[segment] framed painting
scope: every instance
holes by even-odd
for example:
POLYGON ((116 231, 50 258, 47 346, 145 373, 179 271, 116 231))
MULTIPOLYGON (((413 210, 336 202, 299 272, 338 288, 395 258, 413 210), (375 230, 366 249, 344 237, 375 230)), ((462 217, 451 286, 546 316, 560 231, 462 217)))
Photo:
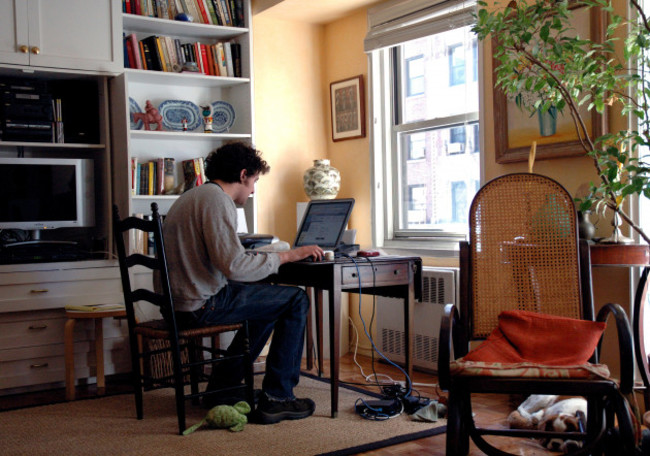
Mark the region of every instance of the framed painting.
POLYGON ((365 137, 365 100, 364 93, 363 74, 355 77, 331 83, 330 88, 331 105, 332 137, 333 141, 337 141, 365 137))
MULTIPOLYGON (((573 156, 580 156, 585 154, 579 142, 572 117, 569 113, 547 112, 542 114, 536 113, 531 116, 527 111, 521 109, 500 90, 495 88, 493 92, 494 116, 495 158, 497 163, 509 163, 527 161, 533 140, 536 142, 536 159, 539 160, 573 156)), ((603 13, 596 8, 579 8, 574 11, 576 20, 575 27, 580 36, 589 36, 591 40, 602 41, 604 30, 603 13)), ((581 110, 589 132, 593 138, 604 134, 606 127, 606 116, 598 114, 594 109, 590 114, 584 105, 581 110)), ((497 59, 493 59, 492 68, 496 68, 499 63, 497 59)))

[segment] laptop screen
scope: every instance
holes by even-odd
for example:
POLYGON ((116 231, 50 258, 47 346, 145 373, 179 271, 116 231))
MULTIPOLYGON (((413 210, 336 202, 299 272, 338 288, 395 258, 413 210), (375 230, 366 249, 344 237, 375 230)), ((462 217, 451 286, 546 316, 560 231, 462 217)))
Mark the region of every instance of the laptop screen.
POLYGON ((325 249, 333 249, 338 245, 345 229, 354 203, 354 199, 350 198, 348 199, 316 200, 310 201, 306 209, 294 243, 295 247, 315 244, 325 249))

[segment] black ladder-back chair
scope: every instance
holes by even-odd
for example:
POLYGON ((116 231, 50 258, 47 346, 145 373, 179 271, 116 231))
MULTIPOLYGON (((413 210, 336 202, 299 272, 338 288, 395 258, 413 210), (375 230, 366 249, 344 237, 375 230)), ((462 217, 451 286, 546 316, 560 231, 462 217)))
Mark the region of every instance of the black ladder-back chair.
POLYGON ((195 405, 201 397, 209 394, 230 393, 243 388, 248 402, 254 410, 253 387, 253 361, 249 350, 247 321, 228 325, 217 325, 188 329, 179 329, 176 323, 162 233, 162 225, 157 203, 151 203, 152 217, 150 221, 135 217, 120 218, 117 206, 113 206, 114 230, 128 323, 132 368, 132 374, 136 403, 137 419, 143 419, 143 389, 170 387, 175 388, 175 395, 179 434, 185 430, 185 400, 190 398, 195 405), (245 381, 244 385, 208 392, 200 392, 198 383, 206 378, 204 367, 234 358, 242 358, 245 366, 245 381), (224 349, 204 344, 205 338, 216 338, 220 334, 232 331, 244 331, 246 341, 244 353, 228 357, 224 349), (128 270, 136 265, 159 272, 162 294, 144 288, 134 289, 128 270), (155 254, 150 256, 139 253, 126 254, 125 239, 131 229, 144 233, 146 240, 152 234, 155 254), (137 301, 145 301, 158 307, 164 319, 142 322, 137 322, 134 306, 137 301), (168 368, 163 368, 163 373, 144 372, 143 363, 148 360, 150 366, 156 356, 158 361, 167 360, 168 368), (143 338, 161 342, 149 349, 143 345, 143 338), (191 386, 189 393, 184 392, 188 377, 191 386))
MULTIPOLYGON (((571 195, 558 183, 544 176, 519 173, 499 177, 485 184, 476 195, 469 210, 469 241, 460 244, 460 297, 458 309, 452 304, 447 305, 441 326, 439 351, 439 379, 442 389, 449 391, 446 442, 446 455, 461 456, 468 453, 470 438, 487 455, 508 455, 485 440, 486 436, 567 438, 567 434, 545 435, 543 430, 486 428, 477 426, 472 414, 472 393, 512 394, 550 394, 584 396, 587 400, 587 430, 570 437, 584 442, 582 449, 569 453, 575 455, 600 454, 613 446, 615 455, 633 454, 635 445, 635 428, 625 396, 631 396, 634 376, 633 346, 629 323, 622 308, 616 304, 605 304, 596 317, 596 321, 604 321, 612 316, 618 339, 618 353, 620 360, 620 381, 595 375, 588 378, 564 378, 556 374, 520 377, 521 368, 508 376, 502 372, 457 370, 449 367, 472 367, 459 359, 468 353, 470 342, 484 341, 497 325, 497 318, 502 310, 530 311, 576 319, 594 320, 590 265, 589 246, 578 241, 575 208, 571 195)), ((579 335, 567 334, 565 347, 569 353, 572 349, 572 338, 579 335)), ((589 361, 598 363, 598 348, 589 361)))

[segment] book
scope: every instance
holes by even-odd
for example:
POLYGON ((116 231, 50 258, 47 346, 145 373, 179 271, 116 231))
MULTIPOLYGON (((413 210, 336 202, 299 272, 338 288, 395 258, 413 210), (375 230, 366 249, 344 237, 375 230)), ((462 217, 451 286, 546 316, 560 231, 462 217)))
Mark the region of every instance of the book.
POLYGON ((223 41, 216 44, 217 62, 219 69, 219 74, 222 76, 228 76, 225 59, 226 59, 223 41))
POLYGON ((223 25, 223 21, 219 12, 219 5, 218 7, 219 0, 209 0, 211 4, 212 2, 212 7, 214 10, 214 14, 217 20, 217 22, 215 22, 215 25, 223 25))
POLYGON ((131 195, 138 195, 138 180, 139 176, 138 171, 138 157, 134 156, 130 158, 131 166, 131 170, 130 168, 131 176, 131 195))
POLYGON ((224 45, 225 59, 227 72, 227 76, 232 77, 234 77, 233 63, 233 59, 231 51, 231 43, 229 42, 225 42, 224 45))
POLYGON ((236 24, 234 24, 238 27, 244 27, 246 26, 244 18, 244 7, 243 0, 234 0, 235 4, 235 10, 236 24))
POLYGON ((189 190, 197 185, 197 175, 195 171, 194 162, 191 158, 188 160, 184 160, 182 163, 183 172, 184 176, 184 191, 189 190))
POLYGON ((181 68, 181 70, 183 66, 186 61, 184 52, 182 51, 180 39, 177 38, 173 40, 174 42, 174 46, 176 50, 176 54, 178 59, 178 62, 181 68))
POLYGON ((223 9, 224 19, 224 25, 229 26, 233 25, 232 24, 231 16, 228 5, 228 1, 226 0, 220 0, 222 9, 223 9))
POLYGON ((192 160, 194 161, 193 162, 195 174, 197 178, 196 181, 196 185, 198 186, 203 184, 203 181, 201 167, 201 163, 202 159, 200 158, 196 158, 192 160))
POLYGON ((145 55, 145 59, 147 63, 147 67, 152 70, 157 71, 162 71, 162 65, 158 48, 156 35, 152 35, 145 38, 142 41, 144 48, 145 55))
POLYGON ((181 72, 181 66, 179 63, 179 59, 176 52, 176 48, 174 42, 172 38, 168 36, 164 36, 163 38, 166 46, 166 50, 168 55, 169 61, 169 71, 176 72, 181 72))
POLYGON ((161 195, 165 193, 164 182, 164 158, 157 158, 155 161, 155 170, 156 174, 155 185, 154 193, 157 195, 161 195))
POLYGON ((148 175, 148 180, 147 195, 154 195, 155 181, 155 166, 153 161, 151 161, 147 163, 148 175))
POLYGON ((214 45, 209 46, 209 50, 212 55, 212 60, 214 65, 213 69, 215 77, 216 76, 220 76, 219 68, 218 63, 218 58, 216 48, 216 44, 214 45))
POLYGON ((206 4, 205 0, 197 0, 198 5, 201 13, 204 20, 204 23, 209 24, 213 24, 211 16, 206 4))
POLYGON ((126 39, 125 35, 123 33, 123 64, 125 68, 129 68, 130 66, 129 57, 128 46, 128 42, 126 39))
POLYGON ((231 50, 233 62, 233 71, 235 77, 242 77, 241 53, 241 44, 234 42, 231 45, 231 50))
POLYGON ((147 67, 146 59, 145 61, 144 47, 142 42, 140 41, 139 40, 139 45, 140 53, 142 61, 143 68, 142 69, 146 70, 150 69, 147 67))
POLYGON ((64 307, 66 311, 91 312, 112 311, 121 310, 125 310, 125 306, 122 304, 98 304, 94 305, 65 305, 64 307))
POLYGON ((163 188, 164 194, 173 194, 176 185, 175 180, 175 158, 166 157, 164 158, 163 173, 163 188))
POLYGON ((214 69, 214 62, 212 58, 211 45, 202 45, 202 51, 204 46, 205 50, 205 54, 206 66, 207 71, 206 74, 211 76, 215 76, 214 69))
POLYGON ((135 66, 131 66, 131 68, 143 69, 142 61, 140 53, 140 49, 139 42, 134 32, 126 36, 131 49, 133 53, 133 58, 135 66))
POLYGON ((200 48, 201 64, 203 70, 202 72, 207 75, 209 75, 210 74, 207 54, 207 48, 205 44, 200 44, 200 48))
POLYGON ((163 43, 161 38, 160 36, 156 36, 155 41, 159 55, 161 63, 161 70, 165 72, 170 71, 167 67, 168 60, 168 56, 167 56, 163 47, 163 43))
POLYGON ((231 25, 234 26, 239 26, 238 23, 236 11, 236 5, 235 0, 227 0, 228 2, 229 9, 231 16, 231 25))

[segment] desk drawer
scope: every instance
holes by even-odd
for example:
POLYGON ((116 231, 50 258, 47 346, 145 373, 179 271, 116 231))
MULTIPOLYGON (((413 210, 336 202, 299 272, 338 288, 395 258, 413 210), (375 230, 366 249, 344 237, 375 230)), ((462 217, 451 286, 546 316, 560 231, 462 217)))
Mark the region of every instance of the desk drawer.
POLYGON ((361 282, 364 287, 372 286, 406 284, 409 279, 409 262, 395 264, 359 264, 357 269, 355 265, 341 267, 342 281, 342 285, 347 286, 359 285, 359 272, 361 275, 361 282))

